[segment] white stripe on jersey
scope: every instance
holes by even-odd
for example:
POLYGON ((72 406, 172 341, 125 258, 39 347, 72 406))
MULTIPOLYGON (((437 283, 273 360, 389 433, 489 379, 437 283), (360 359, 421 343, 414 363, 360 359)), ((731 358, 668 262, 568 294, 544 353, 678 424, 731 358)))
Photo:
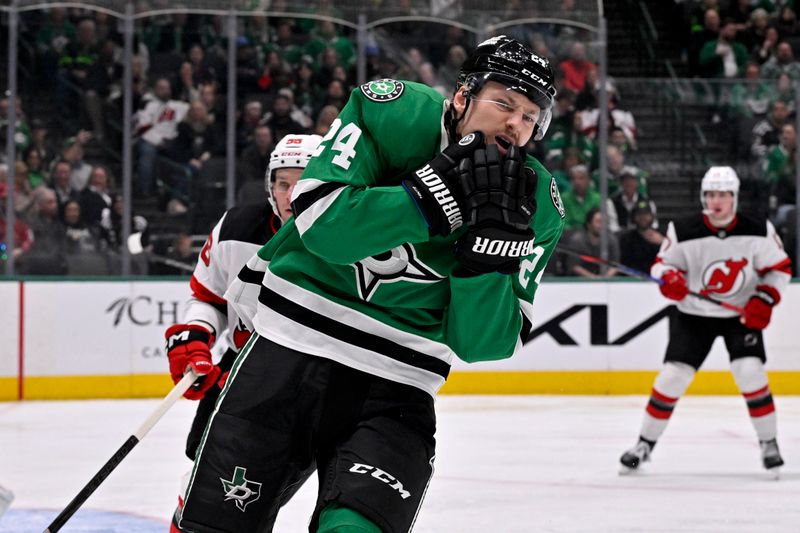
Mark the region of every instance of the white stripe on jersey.
MULTIPOLYGON (((420 368, 405 364, 376 352, 364 349, 326 335, 295 322, 259 303, 254 322, 255 330, 261 335, 295 350, 332 359, 359 370, 420 388, 433 396, 444 383, 444 379, 436 374, 420 368)), ((377 320, 290 283, 275 275, 268 272, 264 279, 264 286, 301 306, 341 323, 386 339, 418 352, 431 356, 450 365, 455 354, 446 344, 438 342, 394 328, 377 320)))
MULTIPOLYGON (((343 191, 346 187, 338 187, 327 195, 318 199, 307 209, 295 218, 295 224, 301 236, 313 225, 316 220, 324 213, 343 191)), ((306 178, 299 181, 295 187, 292 194, 292 202, 300 196, 328 183, 324 181, 312 178, 306 178)))

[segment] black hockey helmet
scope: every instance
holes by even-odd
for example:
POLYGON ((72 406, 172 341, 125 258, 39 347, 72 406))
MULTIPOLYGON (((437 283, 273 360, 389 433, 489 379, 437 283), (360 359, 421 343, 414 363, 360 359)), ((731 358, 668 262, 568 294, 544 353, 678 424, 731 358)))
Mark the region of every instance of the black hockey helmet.
POLYGON ((526 96, 541 109, 533 135, 534 140, 540 140, 546 132, 550 122, 552 108, 556 93, 554 74, 549 60, 536 54, 518 41, 501 34, 479 44, 472 54, 462 63, 457 86, 466 85, 471 95, 475 95, 487 81, 495 81, 526 96))

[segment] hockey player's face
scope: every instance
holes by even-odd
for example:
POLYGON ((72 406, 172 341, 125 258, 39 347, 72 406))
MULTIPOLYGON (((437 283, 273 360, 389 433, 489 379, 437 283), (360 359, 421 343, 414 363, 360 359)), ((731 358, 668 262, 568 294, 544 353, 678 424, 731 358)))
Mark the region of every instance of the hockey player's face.
POLYGON ((734 202, 732 193, 728 191, 709 191, 704 194, 706 209, 710 218, 720 220, 725 220, 729 218, 733 215, 733 206, 734 202))
POLYGON ((275 180, 272 186, 273 196, 281 219, 284 223, 292 214, 291 205, 291 198, 292 192, 303 171, 303 168, 283 168, 275 171, 275 180))
MULTIPOLYGON (((460 137, 479 130, 484 133, 487 144, 497 144, 500 151, 504 156, 509 145, 524 146, 531 137, 540 111, 539 107, 522 94, 509 89, 500 83, 488 81, 477 95, 471 95, 472 101, 458 131, 460 137)), ((463 113, 467 99, 462 90, 458 90, 454 98, 453 104, 458 113, 463 113)))

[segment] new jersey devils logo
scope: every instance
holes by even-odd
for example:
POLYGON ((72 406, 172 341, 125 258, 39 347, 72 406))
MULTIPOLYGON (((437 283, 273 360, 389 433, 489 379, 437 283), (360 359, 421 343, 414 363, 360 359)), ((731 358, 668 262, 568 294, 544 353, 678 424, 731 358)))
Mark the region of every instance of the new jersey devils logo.
POLYGON ((705 270, 703 274, 703 283, 704 287, 699 294, 706 295, 714 294, 721 295, 732 295, 739 291, 745 282, 745 274, 743 270, 748 263, 746 257, 738 260, 730 259, 716 261, 710 264, 705 270))

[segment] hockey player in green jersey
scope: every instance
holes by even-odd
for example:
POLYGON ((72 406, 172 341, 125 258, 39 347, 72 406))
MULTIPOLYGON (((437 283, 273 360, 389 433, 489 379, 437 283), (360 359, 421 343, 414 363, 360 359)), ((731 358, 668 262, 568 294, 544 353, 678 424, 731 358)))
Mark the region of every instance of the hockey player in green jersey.
POLYGON ((446 379, 454 356, 469 362, 510 358, 530 334, 534 294, 562 230, 564 214, 556 184, 548 171, 522 148, 532 138, 539 141, 548 127, 555 90, 551 64, 514 40, 501 35, 482 42, 464 64, 451 102, 423 84, 387 79, 370 82, 357 88, 314 154, 292 196, 293 216, 244 268, 224 296, 255 331, 234 364, 199 447, 180 522, 181 530, 200 532, 271 532, 279 509, 316 468, 319 474, 319 493, 309 532, 405 532, 411 530, 433 472, 435 441, 434 397, 446 379))

